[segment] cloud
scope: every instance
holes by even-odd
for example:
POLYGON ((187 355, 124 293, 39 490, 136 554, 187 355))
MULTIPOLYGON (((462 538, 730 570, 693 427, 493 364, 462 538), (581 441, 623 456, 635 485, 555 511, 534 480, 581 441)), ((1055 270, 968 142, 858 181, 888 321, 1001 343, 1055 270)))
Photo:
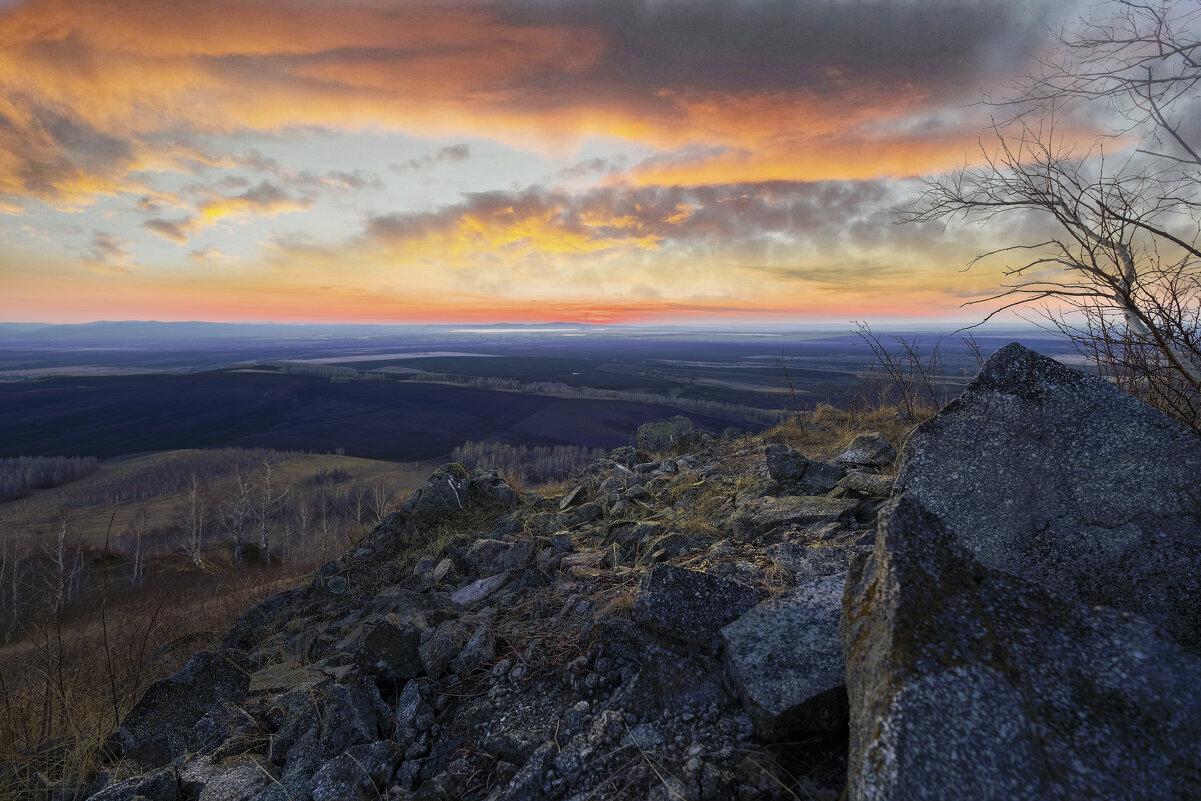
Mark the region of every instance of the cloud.
MULTIPOLYGON (((980 121, 959 113, 936 136, 916 132, 906 121, 965 104, 999 74, 1016 70, 1024 53, 1038 49, 1043 24, 1054 6, 1047 0, 1016 3, 1005 0, 867 0, 727 3, 716 0, 530 0, 355 4, 353 10, 298 0, 206 0, 183 4, 159 0, 31 0, 0 15, 0 192, 11 197, 77 198, 126 190, 124 178, 144 164, 204 164, 203 154, 180 150, 181 137, 310 126, 358 130, 373 126, 424 136, 480 136, 526 148, 565 149, 596 135, 622 138, 666 151, 695 147, 704 157, 644 165, 635 176, 639 183, 722 183, 734 181, 807 180, 902 175, 953 165, 973 143, 980 121)), ((467 155, 465 144, 396 166, 408 172, 467 155)), ((269 172, 278 166, 265 159, 244 166, 269 172)))
POLYGON ((211 246, 192 251, 187 255, 190 260, 206 264, 225 264, 234 261, 232 257, 217 248, 211 246))
POLYGON ((193 215, 176 220, 171 220, 160 218, 153 218, 143 222, 141 226, 164 238, 181 245, 187 243, 189 237, 196 229, 196 219, 193 215))
POLYGON ((441 162, 461 162, 470 158, 471 154, 469 145, 463 143, 444 147, 434 153, 400 163, 390 165, 391 169, 400 172, 414 172, 428 169, 441 162))
POLYGON ((739 184, 706 186, 596 187, 577 194, 539 186, 518 190, 466 194, 463 201, 431 212, 379 215, 367 219, 364 235, 373 242, 406 247, 428 243, 448 246, 461 255, 490 250, 548 250, 565 253, 587 253, 605 249, 654 250, 669 246, 738 254, 767 248, 773 243, 806 241, 809 247, 831 251, 863 239, 862 227, 889 226, 887 204, 895 195, 895 186, 885 181, 739 184))
POLYGON ((85 266, 94 271, 103 273, 116 274, 125 273, 128 269, 131 257, 129 250, 132 246, 132 242, 101 231, 95 231, 89 245, 89 249, 84 255, 82 260, 85 266))
MULTIPOLYGON (((307 210, 313 205, 313 200, 308 198, 295 198, 280 187, 267 181, 263 181, 239 194, 222 194, 202 186, 191 187, 187 191, 198 195, 202 198, 196 205, 196 212, 176 219, 152 218, 144 221, 141 226, 170 241, 185 245, 193 234, 226 218, 272 217, 278 214, 307 210)), ((157 210, 158 204, 144 204, 145 210, 157 210)))

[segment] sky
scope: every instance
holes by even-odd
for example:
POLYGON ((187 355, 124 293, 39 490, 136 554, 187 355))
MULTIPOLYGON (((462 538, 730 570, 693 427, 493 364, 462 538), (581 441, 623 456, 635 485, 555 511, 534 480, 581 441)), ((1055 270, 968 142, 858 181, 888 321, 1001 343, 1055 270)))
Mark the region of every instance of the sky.
POLYGON ((712 323, 978 319, 982 311, 961 304, 996 290, 999 265, 962 270, 969 259, 1013 234, 999 226, 896 225, 893 210, 912 200, 916 181, 978 159, 991 112, 980 99, 1014 81, 1044 49, 1064 4, 1041 0, 530 0, 459 2, 258 0, 0 0, 0 321, 70 322, 110 319, 396 323, 562 321, 602 323, 712 323))

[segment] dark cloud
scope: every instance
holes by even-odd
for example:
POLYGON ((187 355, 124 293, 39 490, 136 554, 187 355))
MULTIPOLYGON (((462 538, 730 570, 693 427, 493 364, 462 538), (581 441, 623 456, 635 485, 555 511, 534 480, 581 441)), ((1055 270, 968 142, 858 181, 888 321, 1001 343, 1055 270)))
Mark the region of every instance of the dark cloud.
POLYGON ((103 182, 125 174, 135 161, 131 142, 101 132, 86 122, 23 97, 9 98, 14 113, 0 116, 0 150, 8 154, 10 160, 4 173, 0 173, 0 194, 36 197, 55 202, 73 191, 87 192, 89 188, 80 184, 103 182))
POLYGON ((391 169, 400 172, 414 172, 424 170, 432 167, 439 163, 447 162, 452 163, 465 161, 471 157, 470 145, 464 143, 443 147, 434 153, 400 163, 390 165, 391 169))
POLYGON ((111 234, 96 230, 83 257, 83 261, 86 266, 101 272, 125 272, 130 258, 129 248, 133 245, 130 241, 119 238, 111 234))
MULTIPOLYGON (((284 165, 274 158, 266 156, 256 149, 252 149, 232 158, 238 166, 258 172, 270 174, 279 180, 281 184, 292 187, 323 188, 343 191, 369 189, 381 189, 384 185, 379 176, 361 169, 356 169, 349 171, 331 171, 324 173, 317 173, 308 170, 298 171, 284 165)), ((223 179, 223 183, 239 188, 249 185, 249 181, 234 175, 223 179)))
POLYGON ((367 221, 366 233, 369 238, 396 241, 421 238, 452 230, 464 218, 494 226, 516 225, 531 219, 550 220, 558 231, 615 241, 654 237, 679 244, 736 249, 778 238, 806 238, 832 246, 856 234, 860 226, 889 226, 887 206, 893 195, 893 184, 885 181, 780 182, 689 187, 598 187, 577 195, 537 186, 514 192, 502 191, 466 194, 463 201, 432 212, 374 216, 367 221))
POLYGON ((346 189, 354 190, 367 189, 382 189, 384 185, 379 176, 357 169, 349 172, 343 171, 333 171, 326 173, 324 180, 325 182, 334 184, 346 189))
POLYGON ((142 223, 143 227, 177 244, 185 244, 190 234, 194 229, 195 218, 190 216, 177 220, 171 220, 160 218, 155 218, 147 220, 142 223))
POLYGON ((603 31, 609 44, 603 65, 589 76, 652 89, 679 87, 721 91, 806 89, 823 93, 846 82, 870 81, 879 84, 964 82, 983 71, 1011 70, 1034 49, 1057 5, 1049 0, 798 0, 511 0, 502 5, 509 19, 522 22, 593 26, 603 31))
POLYGON ((617 159, 611 160, 600 158, 593 158, 578 162, 570 167, 558 171, 555 176, 564 180, 579 180, 598 175, 613 175, 622 172, 627 165, 627 159, 617 159))

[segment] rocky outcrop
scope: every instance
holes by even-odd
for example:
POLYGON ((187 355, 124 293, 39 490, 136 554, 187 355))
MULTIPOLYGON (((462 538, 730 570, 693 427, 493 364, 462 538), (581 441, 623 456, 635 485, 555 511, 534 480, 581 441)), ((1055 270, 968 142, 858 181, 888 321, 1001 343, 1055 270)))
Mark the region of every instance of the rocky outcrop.
POLYGON ((961 548, 937 516, 912 499, 900 499, 883 510, 874 551, 856 562, 848 578, 841 629, 851 710, 848 799, 922 799, 1107 798, 1150 799, 1201 797, 1201 774, 1195 770, 1201 747, 1201 662, 1138 615, 1072 602, 1027 580, 989 567, 961 548))
POLYGON ((354 548, 318 570, 310 582, 261 602, 240 618, 222 642, 242 670, 226 677, 209 656, 146 696, 125 721, 131 753, 141 757, 115 766, 102 791, 119 799, 161 790, 162 799, 227 797, 263 800, 357 798, 567 799, 577 797, 726 799, 772 799, 783 785, 832 801, 842 783, 839 758, 845 712, 824 673, 840 651, 819 655, 805 644, 836 643, 836 623, 830 605, 841 579, 825 580, 820 598, 795 591, 792 585, 832 566, 825 557, 806 567, 806 549, 835 553, 846 536, 867 537, 861 499, 817 497, 805 477, 817 474, 829 492, 845 469, 783 452, 805 471, 776 480, 764 476, 764 443, 745 434, 726 441, 697 435, 672 441, 670 459, 625 447, 596 462, 557 497, 511 493, 494 475, 448 464, 354 548), (802 648, 786 672, 761 662, 767 640, 802 648), (775 739, 806 741, 804 766, 780 761, 775 739), (786 539, 792 559, 785 565, 768 553, 766 540, 786 539), (762 513, 749 524, 763 531, 744 541, 742 512, 762 513), (152 730, 169 744, 159 751, 144 750, 152 730), (782 616, 760 601, 778 595, 782 616))
MULTIPOLYGON (((516 494, 493 474, 448 464, 359 543, 304 584, 247 610, 224 638, 221 659, 244 672, 226 673, 210 654, 146 694, 123 724, 129 757, 94 783, 108 797, 295 799, 388 798, 400 801, 593 798, 779 801, 793 796, 836 801, 848 778, 851 799, 960 798, 1190 797, 1198 792, 1187 769, 1197 758, 1197 661, 1143 616, 1093 604, 1084 587, 1050 587, 1038 569, 1016 576, 984 557, 1043 558, 1064 574, 1125 552, 1103 577, 1112 587, 1128 585, 1123 569, 1160 565, 1163 597, 1182 597, 1176 581, 1185 570, 1096 535, 1109 552, 1080 556, 1067 529, 1056 539, 998 529, 985 508, 1014 526, 1073 493, 1089 447, 1113 460, 1126 442, 1148 441, 1119 428, 1112 443, 1046 451, 1035 434, 1064 448, 1069 424, 1047 423, 1079 389, 1075 377, 1055 375, 1019 399, 1005 396, 993 365, 963 403, 970 412, 979 399, 1011 418, 964 428, 955 404, 923 429, 905 463, 910 497, 888 507, 890 444, 877 434, 857 440, 833 463, 815 461, 789 447, 786 430, 775 443, 740 434, 721 440, 695 432, 656 451, 617 448, 563 487, 516 494), (974 482, 973 447, 1027 493, 1020 511, 989 481, 974 482), (953 535, 921 504, 931 496, 970 524, 953 535), (954 448, 936 440, 945 425, 954 448)), ((1165 536, 1131 540, 1150 552, 1163 545, 1187 567, 1196 556, 1178 527, 1196 496, 1174 479, 1192 456, 1185 442, 1163 447, 1175 465, 1123 457, 1127 498, 1175 497, 1171 504, 1112 522, 1099 513, 1119 507, 1066 505, 1064 513, 1087 531, 1135 531, 1152 519, 1165 536), (1153 477, 1176 490, 1135 491, 1153 477)))
POLYGON ((1196 433, 1103 381, 1071 369, 1014 343, 995 353, 961 397, 914 431, 907 443, 896 488, 941 517, 982 564, 1035 581, 1064 597, 1145 615, 1195 653, 1201 653, 1201 491, 1201 440, 1196 433))

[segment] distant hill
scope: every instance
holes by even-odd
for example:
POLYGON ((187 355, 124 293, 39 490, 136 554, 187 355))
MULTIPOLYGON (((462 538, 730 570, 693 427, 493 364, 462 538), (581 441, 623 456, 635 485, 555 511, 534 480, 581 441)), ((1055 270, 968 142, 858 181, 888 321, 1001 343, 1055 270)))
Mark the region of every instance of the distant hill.
POLYGON ((580 324, 564 322, 526 324, 514 323, 443 325, 330 324, 318 323, 230 323, 195 321, 177 322, 148 321, 98 321, 79 324, 15 323, 0 322, 0 339, 43 340, 94 340, 130 339, 166 340, 259 339, 310 338, 331 337, 348 338, 436 332, 450 330, 462 332, 499 330, 536 332, 541 330, 585 327, 580 324))

